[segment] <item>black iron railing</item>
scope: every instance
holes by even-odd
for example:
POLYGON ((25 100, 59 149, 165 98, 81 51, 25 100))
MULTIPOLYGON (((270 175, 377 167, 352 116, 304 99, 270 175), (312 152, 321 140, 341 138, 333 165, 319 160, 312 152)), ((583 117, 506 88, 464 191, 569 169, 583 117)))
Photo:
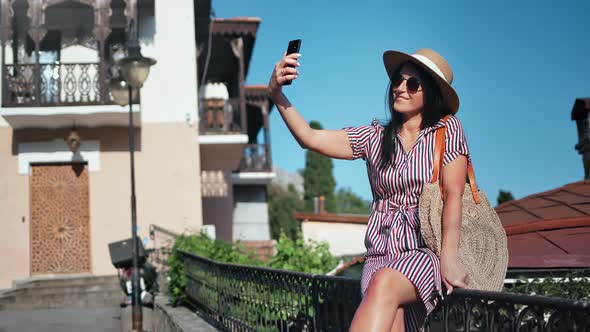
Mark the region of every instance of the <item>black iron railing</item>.
POLYGON ((239 171, 244 172, 270 172, 272 168, 270 156, 270 146, 267 144, 248 144, 244 149, 244 154, 239 167, 239 171))
POLYGON ((113 104, 109 96, 108 76, 105 68, 104 80, 100 79, 101 68, 107 64, 93 63, 56 63, 54 64, 40 64, 37 68, 36 64, 4 65, 3 90, 3 106, 8 107, 62 106, 90 105, 113 104))
POLYGON ((246 116, 245 109, 241 108, 240 98, 230 98, 223 103, 223 106, 207 107, 206 102, 203 98, 200 102, 200 109, 199 113, 200 119, 200 133, 206 133, 222 134, 225 133, 245 133, 246 129, 243 125, 243 120, 246 116))
POLYGON ((211 260, 186 253, 181 253, 185 264, 187 280, 187 297, 190 303, 216 322, 220 329, 226 331, 348 331, 350 320, 360 300, 359 280, 337 277, 322 276, 264 268, 217 263, 211 260))
MULTIPOLYGON (((355 311, 361 300, 359 280, 330 276, 322 276, 257 267, 219 263, 209 259, 181 252, 186 271, 187 283, 186 295, 190 304, 213 321, 222 331, 347 331, 355 311)), ((590 331, 590 302, 518 294, 486 292, 459 289, 449 296, 431 317, 425 329, 431 331, 590 331)))
POLYGON ((473 290, 457 289, 443 304, 433 316, 430 322, 431 331, 573 331, 590 331, 590 302, 571 300, 542 296, 525 295, 521 294, 477 291, 473 290))

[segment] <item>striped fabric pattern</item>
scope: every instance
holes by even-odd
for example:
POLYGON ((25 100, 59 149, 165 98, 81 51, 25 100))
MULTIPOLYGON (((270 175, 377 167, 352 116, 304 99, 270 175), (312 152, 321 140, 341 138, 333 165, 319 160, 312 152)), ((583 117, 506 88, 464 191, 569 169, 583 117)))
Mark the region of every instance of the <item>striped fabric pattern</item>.
POLYGON ((437 305, 442 294, 439 258, 425 245, 420 233, 418 210, 419 199, 424 184, 430 181, 433 170, 435 130, 446 125, 446 146, 443 162, 444 166, 461 155, 470 156, 464 133, 460 121, 452 114, 444 125, 442 120, 433 126, 421 130, 416 143, 407 154, 403 149, 399 134, 396 140, 398 151, 392 163, 384 166, 381 161, 381 141, 384 129, 376 119, 370 126, 345 127, 353 153, 353 159, 363 158, 366 162, 368 176, 373 196, 373 201, 365 238, 366 254, 361 283, 362 292, 365 293, 373 275, 381 268, 389 268, 397 270, 406 276, 418 290, 421 302, 406 307, 404 320, 406 331, 421 331, 427 317, 437 305))

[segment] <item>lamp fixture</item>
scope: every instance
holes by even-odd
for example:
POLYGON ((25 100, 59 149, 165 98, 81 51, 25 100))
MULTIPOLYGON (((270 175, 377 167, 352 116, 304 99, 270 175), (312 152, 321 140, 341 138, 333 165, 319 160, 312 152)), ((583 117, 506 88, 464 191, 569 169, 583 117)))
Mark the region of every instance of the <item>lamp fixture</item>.
POLYGON ((81 138, 79 134, 75 128, 72 128, 67 138, 67 144, 70 149, 74 154, 78 151, 81 144, 81 138))

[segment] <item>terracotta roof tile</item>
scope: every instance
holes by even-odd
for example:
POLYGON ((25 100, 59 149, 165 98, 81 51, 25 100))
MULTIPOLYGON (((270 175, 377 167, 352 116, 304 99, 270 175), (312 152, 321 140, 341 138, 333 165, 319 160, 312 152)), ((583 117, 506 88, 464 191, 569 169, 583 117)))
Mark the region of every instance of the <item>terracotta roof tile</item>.
POLYGON ((523 224, 533 221, 539 220, 539 218, 526 212, 527 211, 516 208, 514 208, 510 211, 499 213, 501 212, 497 210, 503 225, 506 226, 512 225, 523 224))
POLYGON ((544 269, 549 268, 587 268, 590 264, 590 255, 534 255, 532 256, 511 256, 509 259, 509 268, 542 268, 544 269))
POLYGON ((559 247, 565 252, 569 254, 590 255, 590 227, 580 227, 578 228, 564 229, 542 232, 538 233, 544 237, 555 245, 559 247))
POLYGON ((581 267, 590 265, 590 180, 586 180, 568 184, 558 188, 504 203, 495 208, 506 230, 508 238, 509 260, 509 268, 532 268, 581 267))
POLYGON ((585 180, 566 185, 552 190, 528 196, 521 199, 507 202, 495 207, 502 221, 505 226, 525 223, 538 220, 562 218, 569 218, 585 216, 590 216, 590 180, 585 180))
POLYGON ((563 249, 547 241, 544 237, 537 233, 529 233, 527 234, 513 235, 509 237, 508 246, 509 252, 516 256, 534 256, 547 255, 568 254, 563 249))

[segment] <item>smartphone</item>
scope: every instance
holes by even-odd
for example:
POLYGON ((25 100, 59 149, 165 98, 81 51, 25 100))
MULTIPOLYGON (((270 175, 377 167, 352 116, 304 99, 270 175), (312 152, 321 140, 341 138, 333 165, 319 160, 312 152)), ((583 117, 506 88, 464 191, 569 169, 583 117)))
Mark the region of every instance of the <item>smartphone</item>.
MULTIPOLYGON (((301 39, 297 39, 295 40, 291 40, 288 45, 287 50, 287 55, 294 53, 299 53, 300 48, 301 44, 301 39)), ((292 81, 290 80, 283 82, 283 85, 291 85, 292 81)), ((292 65, 287 65, 290 67, 295 67, 292 65)))

